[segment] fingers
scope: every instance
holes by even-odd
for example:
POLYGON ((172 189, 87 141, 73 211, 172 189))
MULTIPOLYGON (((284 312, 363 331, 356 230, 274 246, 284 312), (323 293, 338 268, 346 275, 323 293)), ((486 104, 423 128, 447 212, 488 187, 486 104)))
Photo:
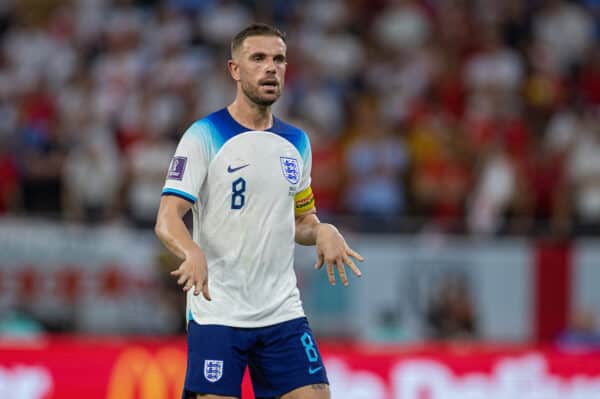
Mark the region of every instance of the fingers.
POLYGON ((193 283, 194 290, 193 294, 194 296, 198 296, 200 293, 202 286, 201 281, 199 278, 195 278, 194 281, 194 285, 193 283))
POLYGON ((342 282, 343 285, 346 286, 349 284, 344 265, 344 263, 341 258, 337 258, 335 262, 337 267, 338 273, 342 282))
POLYGON ((358 260, 362 261, 363 259, 361 255, 349 248, 347 248, 347 253, 341 255, 330 259, 324 260, 324 256, 320 254, 315 268, 320 268, 323 264, 327 264, 327 274, 330 285, 335 286, 335 270, 336 268, 343 286, 348 286, 349 282, 345 267, 346 264, 350 268, 354 275, 358 277, 362 277, 362 272, 356 265, 350 256, 354 256, 358 260))
POLYGON ((333 262, 327 262, 327 272, 328 278, 330 285, 335 286, 335 278, 334 271, 333 262))
POLYGON ((192 278, 187 278, 187 276, 186 275, 187 280, 183 288, 183 291, 187 292, 188 291, 195 285, 194 283, 194 279, 192 278))
POLYGON ((199 267, 194 267, 192 263, 186 261, 180 265, 177 269, 170 272, 172 276, 178 277, 177 282, 182 288, 183 292, 187 292, 193 288, 193 295, 197 297, 201 293, 206 300, 211 301, 212 299, 209 292, 208 285, 208 278, 206 266, 202 267, 202 263, 199 267))
POLYGON ((192 274, 188 273, 181 267, 169 273, 173 276, 180 276, 177 280, 177 284, 181 286, 183 291, 186 292, 193 288, 194 288, 193 295, 198 296, 201 291, 203 295, 208 301, 212 300, 209 293, 208 288, 208 281, 207 277, 203 279, 198 276, 193 276, 192 274))
POLYGON ((205 299, 209 301, 213 300, 212 299, 209 293, 208 288, 208 281, 206 281, 204 285, 202 287, 202 293, 205 299))
POLYGON ((362 262, 364 259, 360 254, 349 247, 347 247, 346 251, 348 255, 349 255, 362 262))
POLYGON ((324 258, 322 254, 318 254, 317 257, 317 262, 316 262, 314 267, 318 270, 319 269, 323 266, 324 262, 324 258))
POLYGON ((200 294, 201 291, 203 295, 206 300, 211 301, 212 299, 209 293, 208 288, 208 278, 204 278, 203 280, 199 278, 194 286, 195 286, 194 295, 196 296, 200 294))
POLYGON ((363 275, 362 274, 359 268, 358 268, 350 257, 346 255, 344 255, 344 263, 348 265, 352 271, 357 277, 361 277, 363 275))
POLYGON ((189 276, 186 275, 181 267, 179 267, 179 268, 170 272, 171 275, 174 276, 179 276, 178 280, 177 278, 177 283, 178 285, 182 285, 188 280, 189 276))
POLYGON ((184 285, 188 280, 190 276, 189 276, 186 274, 182 273, 178 279, 177 282, 179 285, 184 285))
POLYGON ((208 279, 206 278, 203 279, 199 277, 197 278, 189 278, 182 290, 186 292, 192 288, 194 288, 193 295, 196 296, 200 295, 201 291, 206 300, 211 301, 212 299, 209 293, 208 288, 208 279))

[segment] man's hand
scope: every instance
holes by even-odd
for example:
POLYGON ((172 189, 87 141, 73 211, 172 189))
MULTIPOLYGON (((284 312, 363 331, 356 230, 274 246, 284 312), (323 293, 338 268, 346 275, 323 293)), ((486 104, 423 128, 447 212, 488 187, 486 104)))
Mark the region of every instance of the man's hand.
POLYGON ((361 271, 355 264, 351 257, 363 262, 363 257, 348 246, 344 238, 334 226, 329 224, 320 224, 318 227, 316 240, 317 252, 317 261, 315 265, 315 269, 320 269, 325 263, 327 266, 327 271, 329 282, 332 286, 335 285, 334 264, 336 267, 341 280, 344 286, 348 286, 348 279, 346 273, 344 264, 348 265, 354 274, 358 277, 362 275, 361 271))
POLYGON ((208 271, 207 262, 204 254, 200 251, 186 257, 185 261, 175 270, 170 273, 173 276, 178 277, 177 283, 183 286, 183 291, 187 292, 189 290, 194 286, 194 295, 199 295, 201 291, 204 297, 204 298, 210 301, 211 299, 208 289, 208 271))

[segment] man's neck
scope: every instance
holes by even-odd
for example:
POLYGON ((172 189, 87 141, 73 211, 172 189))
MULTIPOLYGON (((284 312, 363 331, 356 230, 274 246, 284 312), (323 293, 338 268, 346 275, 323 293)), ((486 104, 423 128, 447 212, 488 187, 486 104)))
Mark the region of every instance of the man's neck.
POLYGON ((237 97, 234 102, 227 107, 230 114, 238 123, 245 127, 256 130, 266 130, 272 127, 273 122, 273 118, 270 106, 262 106, 252 103, 246 99, 241 99, 237 97))

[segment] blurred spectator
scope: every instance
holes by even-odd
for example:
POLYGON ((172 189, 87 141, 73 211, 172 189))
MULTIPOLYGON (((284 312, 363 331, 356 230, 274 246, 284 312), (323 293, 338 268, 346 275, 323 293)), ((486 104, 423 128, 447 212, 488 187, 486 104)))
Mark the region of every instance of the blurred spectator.
POLYGON ((600 334, 597 328, 595 314, 589 310, 579 309, 574 312, 569 322, 569 326, 557 338, 557 345, 562 349, 571 350, 584 349, 592 347, 596 348, 600 348, 600 334))
POLYGON ((573 104, 571 107, 562 109, 553 114, 546 127, 541 145, 548 147, 550 150, 559 154, 564 158, 568 156, 574 147, 577 137, 579 131, 584 129, 584 108, 581 104, 577 105, 573 104))
POLYGON ((179 108, 171 103, 168 97, 149 98, 148 92, 146 97, 138 100, 131 105, 132 113, 130 122, 143 135, 140 140, 134 143, 126 150, 127 170, 125 182, 128 193, 127 198, 127 206, 128 212, 135 225, 141 228, 149 228, 154 225, 160 199, 160 194, 171 158, 175 150, 175 144, 169 140, 167 135, 176 115, 171 112, 179 108), (143 119, 141 110, 149 110, 151 118, 143 119))
POLYGON ((56 114, 54 100, 41 80, 24 94, 21 110, 22 125, 20 133, 21 156, 19 160, 21 162, 23 205, 25 211, 34 214, 53 216, 60 214, 61 210, 62 181, 61 174, 66 148, 56 124, 56 114))
POLYGON ((326 29, 334 26, 338 26, 347 20, 350 9, 346 3, 348 3, 341 0, 333 0, 325 2, 317 0, 303 1, 302 7, 299 10, 305 20, 315 28, 318 30, 322 29, 326 29))
POLYGON ((464 86, 464 82, 459 55, 455 51, 447 49, 440 49, 437 54, 437 61, 438 65, 435 69, 432 74, 431 90, 432 94, 446 114, 455 120, 459 120, 463 116, 465 107, 466 97, 466 89, 464 86))
POLYGON ((197 108, 193 109, 194 113, 190 121, 199 119, 199 115, 205 115, 215 109, 218 109, 231 101, 230 94, 233 90, 233 83, 225 67, 215 62, 214 64, 209 66, 205 73, 211 79, 200 80, 193 86, 196 92, 201 92, 204 94, 198 100, 197 108))
POLYGON ((381 42, 383 46, 389 50, 398 51, 405 51, 415 49, 425 44, 431 31, 431 23, 428 16, 416 0, 390 0, 388 5, 378 16, 374 22, 375 35, 381 42))
POLYGON ((471 172, 465 161, 464 139, 460 138, 462 133, 453 126, 449 117, 438 111, 428 111, 420 114, 413 123, 414 129, 410 132, 409 139, 411 153, 412 167, 411 177, 413 202, 412 211, 417 215, 430 215, 430 221, 450 232, 459 232, 466 200, 471 183, 471 172))
POLYGON ((17 164, 17 160, 14 155, 10 152, 11 147, 7 138, 0 136, 0 215, 17 211, 20 197, 20 178, 17 164))
POLYGON ((402 53, 388 53, 376 55, 365 72, 365 81, 369 88, 380 100, 381 118, 389 123, 396 125, 405 123, 410 116, 413 109, 427 93, 433 79, 443 68, 443 63, 440 56, 440 49, 434 46, 416 49, 410 56, 402 53))
POLYGON ((578 229, 583 233, 596 234, 600 233, 600 114, 595 107, 587 109, 577 132, 573 150, 567 162, 567 168, 574 198, 573 199, 578 229))
POLYGON ((345 162, 347 170, 347 190, 344 196, 347 208, 354 213, 364 217, 365 223, 376 223, 383 227, 388 224, 393 216, 398 216, 404 210, 405 202, 404 188, 401 183, 408 159, 406 150, 402 141, 392 133, 389 127, 379 121, 377 117, 377 103, 366 100, 357 103, 354 114, 355 122, 355 132, 345 151, 345 162))
POLYGON ((578 85, 582 97, 585 101, 595 105, 600 105, 600 46, 597 42, 589 51, 587 60, 584 60, 579 77, 578 85))
POLYGON ((452 275, 446 277, 437 290, 428 307, 427 314, 427 318, 431 330, 432 338, 437 339, 471 339, 477 336, 476 316, 475 311, 465 279, 459 275, 452 275))
POLYGON ((436 5, 435 10, 436 22, 434 26, 436 30, 436 39, 445 50, 463 56, 470 50, 471 42, 474 37, 474 20, 472 10, 469 3, 460 1, 442 1, 436 5))
POLYGON ((501 2, 491 1, 487 1, 484 7, 494 3, 498 10, 498 14, 494 22, 500 25, 504 38, 504 42, 512 47, 522 49, 526 46, 526 42, 528 38, 531 26, 532 6, 531 2, 526 2, 519 0, 508 0, 501 2))
POLYGON ((587 10, 594 19, 595 28, 594 32, 596 40, 600 39, 600 1, 596 0, 579 0, 578 2, 585 6, 587 10))
POLYGON ((115 213, 121 180, 121 166, 117 147, 108 129, 90 120, 87 124, 80 127, 80 131, 83 135, 76 146, 70 152, 65 160, 63 173, 64 179, 64 187, 65 211, 69 218, 91 222, 100 222, 105 221, 115 213))
POLYGON ((136 92, 142 82, 147 65, 142 50, 141 36, 143 24, 140 10, 115 8, 108 17, 104 30, 106 48, 104 52, 99 53, 94 60, 91 71, 94 82, 94 95, 92 99, 95 113, 102 118, 109 121, 118 117, 121 109, 125 107, 128 97, 136 92))
POLYGON ((555 63, 565 72, 581 59, 584 53, 591 44, 593 39, 593 21, 590 15, 579 5, 563 0, 546 0, 534 16, 533 25, 534 38, 551 53, 551 62, 555 63))
POLYGON ((328 217, 340 212, 339 199, 341 195, 341 188, 343 176, 342 163, 342 152, 339 144, 337 140, 326 135, 309 130, 309 134, 311 141, 312 151, 312 166, 313 170, 319 170, 319 173, 313 174, 311 181, 311 186, 315 196, 318 200, 318 208, 319 214, 328 217))
POLYGON ((534 42, 529 44, 526 50, 530 71, 524 83, 524 100, 529 113, 528 118, 532 127, 538 130, 542 130, 551 117, 568 99, 569 91, 568 81, 555 63, 551 62, 550 57, 549 50, 538 43, 534 42))
POLYGON ((528 230, 524 233, 547 234, 554 234, 563 235, 570 232, 571 226, 568 220, 571 211, 567 177, 565 173, 564 158, 560 153, 547 146, 541 145, 538 153, 533 154, 531 159, 523 164, 523 171, 522 180, 519 188, 521 197, 526 199, 523 204, 522 222, 527 223, 528 230))
POLYGON ((502 38, 496 26, 484 26, 481 35, 481 47, 479 51, 471 57, 465 66, 465 80, 468 87, 472 90, 487 90, 514 91, 518 89, 523 78, 524 70, 522 61, 518 53, 502 43, 502 38))
POLYGON ((481 168, 481 172, 475 189, 470 200, 468 219, 469 231, 476 234, 492 234, 498 232, 502 225, 503 221, 503 217, 515 192, 515 174, 513 166, 507 156, 498 149, 495 149, 486 159, 481 168))
POLYGON ((321 71, 326 79, 333 80, 341 84, 350 82, 363 70, 366 59, 366 50, 359 37, 352 33, 350 28, 347 24, 349 9, 342 1, 311 1, 303 9, 307 16, 307 20, 317 25, 303 31, 301 36, 296 39, 299 43, 307 58, 304 62, 313 62, 317 68, 321 71), (329 54, 324 58, 322 54, 329 54))
POLYGON ((333 136, 337 136, 343 133, 345 119, 344 118, 344 105, 340 97, 339 92, 341 89, 327 79, 326 73, 318 68, 317 65, 309 62, 307 66, 297 74, 293 83, 292 93, 294 106, 299 115, 308 120, 308 122, 315 125, 321 133, 333 136))
POLYGON ((241 3, 233 0, 222 0, 214 2, 213 6, 204 10, 199 16, 197 22, 200 32, 207 42, 218 47, 228 46, 233 36, 239 31, 241 26, 245 26, 252 22, 252 14, 241 3))

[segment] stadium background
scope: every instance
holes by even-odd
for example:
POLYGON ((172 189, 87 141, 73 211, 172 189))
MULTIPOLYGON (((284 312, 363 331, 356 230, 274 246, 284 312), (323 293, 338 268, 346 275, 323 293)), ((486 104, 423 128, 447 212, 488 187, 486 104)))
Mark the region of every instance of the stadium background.
POLYGON ((313 249, 299 248, 296 265, 303 300, 320 342, 333 385, 333 399, 594 398, 600 393, 599 331, 596 322, 600 316, 600 101, 600 2, 595 0, 347 0, 163 0, 3 0, 0 6, 0 398, 55 398, 164 399, 178 397, 184 353, 182 296, 166 272, 177 263, 160 247, 151 230, 166 170, 179 136, 192 121, 231 102, 235 91, 225 68, 230 37, 250 21, 271 22, 288 33, 289 65, 285 91, 275 108, 276 114, 308 131, 313 147, 313 186, 321 219, 336 223, 367 259, 362 280, 352 280, 350 289, 328 287, 325 274, 312 271, 313 249))

